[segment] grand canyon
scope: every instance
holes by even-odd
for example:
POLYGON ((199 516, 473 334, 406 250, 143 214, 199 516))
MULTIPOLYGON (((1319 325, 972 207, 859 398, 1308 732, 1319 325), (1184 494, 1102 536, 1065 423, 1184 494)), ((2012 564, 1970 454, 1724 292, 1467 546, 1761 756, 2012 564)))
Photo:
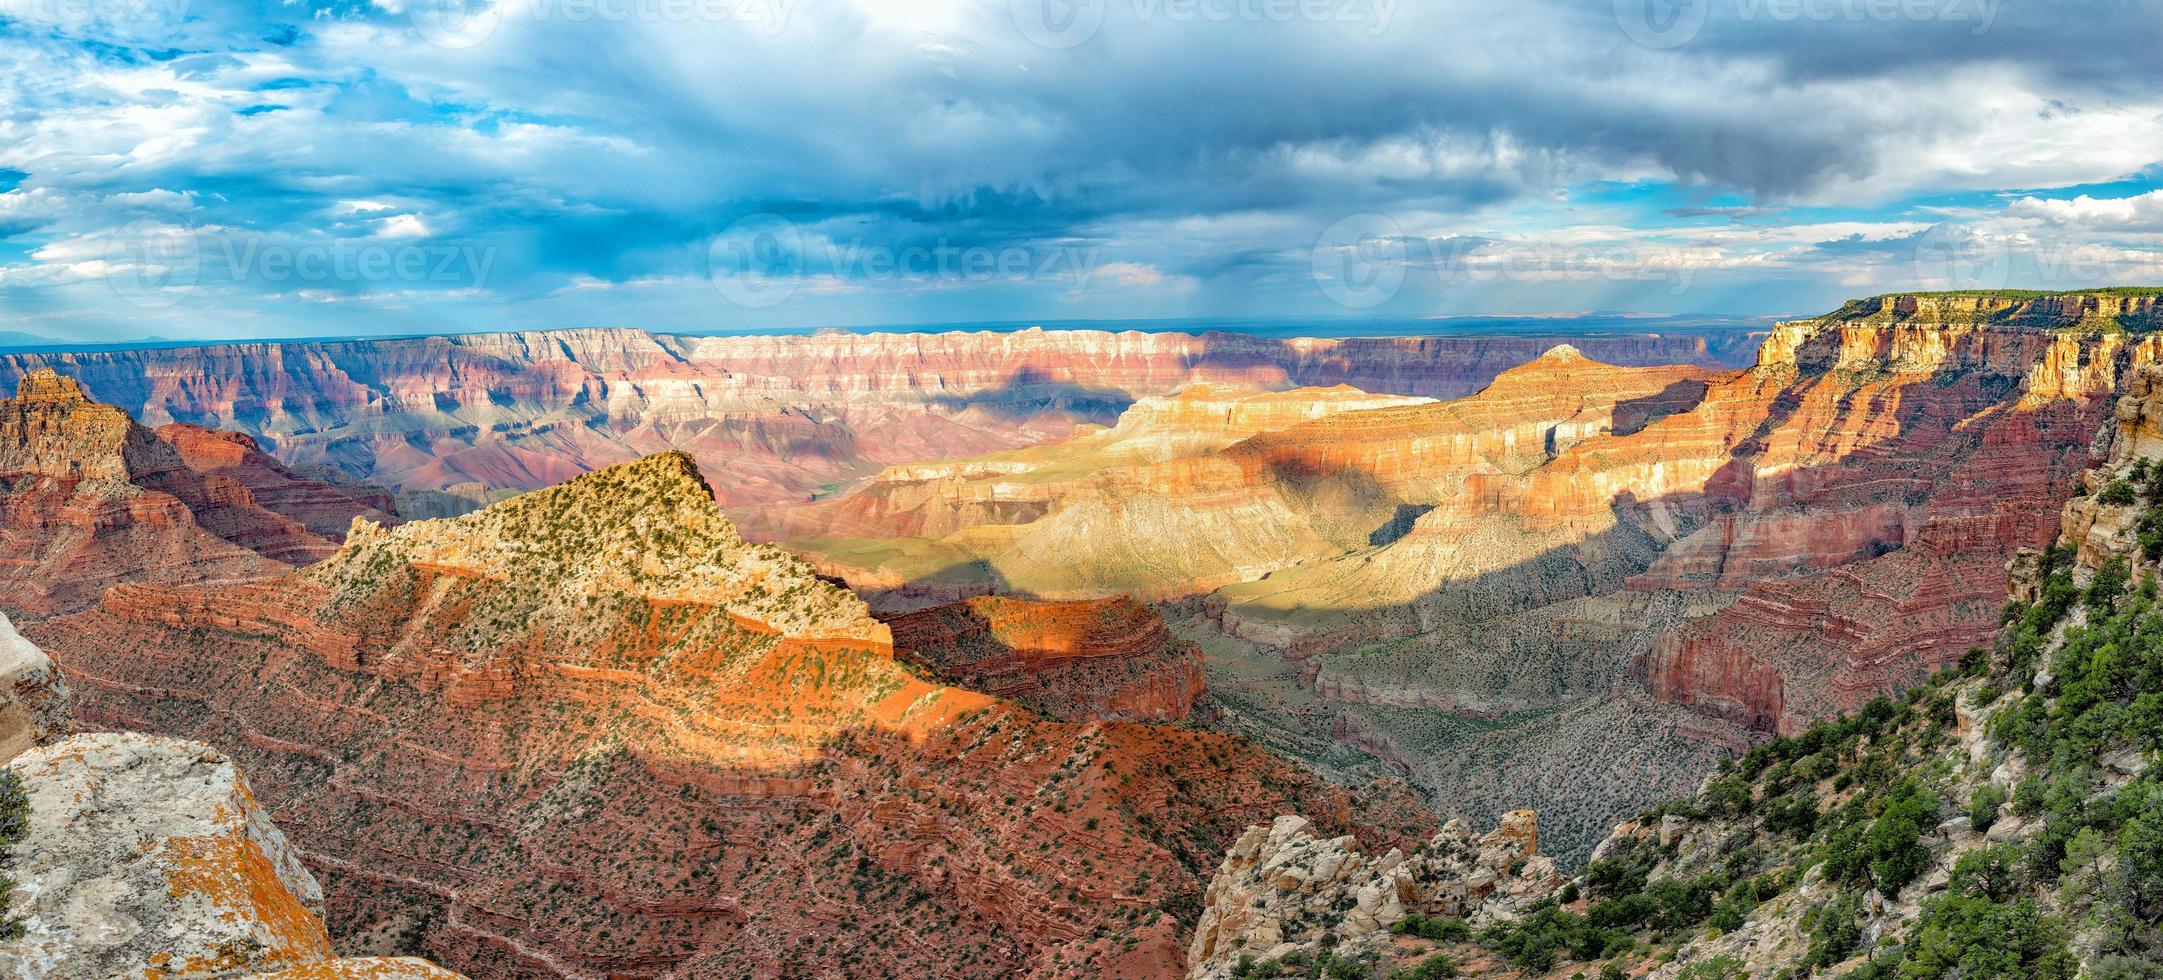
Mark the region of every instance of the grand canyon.
MULTIPOLYGON (((1253 976, 1258 964, 1455 962, 1494 975, 1546 975, 1508 943, 1509 924, 1583 905, 1619 852, 1680 875, 1707 860, 1674 843, 1733 839, 1735 824, 1675 825, 1729 811, 1677 808, 1748 760, 1915 695, 2006 642, 2008 596, 2041 595, 2036 557, 2074 539, 2082 580, 2154 559, 2101 491, 2144 457, 2163 292, 1880 295, 1750 335, 1332 341, 1132 334, 817 335, 710 342, 624 331, 8 355, 17 397, 0 401, 0 535, 12 700, 0 712, 38 813, 46 780, 115 779, 113 794, 152 793, 98 767, 197 766, 221 795, 246 795, 257 893, 264 956, 169 975, 224 976, 314 958, 318 970, 452 970, 470 977, 1253 976), (1463 920, 1490 930, 1479 942, 1416 924, 1463 920)), ((40 838, 12 909, 49 958, 69 838, 40 838)), ((1680 962, 1578 954, 1669 976, 1680 962)))

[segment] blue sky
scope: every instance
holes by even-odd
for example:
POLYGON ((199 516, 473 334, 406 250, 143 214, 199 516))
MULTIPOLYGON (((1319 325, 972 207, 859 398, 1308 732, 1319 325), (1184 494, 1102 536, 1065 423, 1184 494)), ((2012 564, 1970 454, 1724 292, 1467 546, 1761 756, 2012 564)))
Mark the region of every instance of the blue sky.
POLYGON ((1416 3, 1411 0, 225 0, 0 0, 0 329, 81 342, 623 325, 696 331, 1006 320, 1576 312, 1808 312, 1872 291, 1929 288, 2163 283, 2163 5, 2127 0, 1619 0, 1416 3))

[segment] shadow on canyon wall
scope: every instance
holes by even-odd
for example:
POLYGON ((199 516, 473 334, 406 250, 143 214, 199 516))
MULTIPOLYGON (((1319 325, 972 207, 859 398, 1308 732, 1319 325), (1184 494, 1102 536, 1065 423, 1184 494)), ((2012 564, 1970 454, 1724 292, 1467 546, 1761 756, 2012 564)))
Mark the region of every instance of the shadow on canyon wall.
MULTIPOLYGON (((1714 590, 1737 595, 1732 575, 1753 575, 1745 588, 1827 575, 1909 549, 1934 517, 1987 521, 2000 537, 1930 545, 1974 558, 1982 575, 2003 559, 2000 550, 2046 543, 2100 412, 2101 398, 2015 408, 2021 378, 1969 367, 1900 383, 1904 397, 1889 398, 1864 383, 1897 378, 1825 371, 1838 355, 1839 335, 1829 331, 1803 344, 1792 378, 1769 377, 1761 418, 1741 433, 1703 489, 1640 499, 1626 490, 1609 502, 1612 526, 1477 575, 1436 583, 1409 600, 1365 608, 1289 605, 1262 615, 1297 620, 1289 642, 1273 643, 1268 628, 1240 630, 1238 607, 1226 613, 1227 628, 1303 659, 1436 630, 1461 629, 1580 598, 1634 589, 1714 590), (1834 542, 1830 553, 1799 553, 1783 567, 1729 569, 1726 544, 1710 567, 1690 567, 1678 581, 1636 583, 1674 543, 1720 522, 1747 522, 1754 517, 1790 519, 1811 525, 1818 545, 1834 542), (1815 448, 1809 466, 1766 458, 1776 440, 1803 430, 1864 435, 1815 448), (2006 463, 2031 469, 2009 478, 1979 462, 1994 439, 2016 446, 2022 454, 2006 463), (1891 522, 1865 509, 1889 503, 1904 510, 1891 522), (2037 496, 2001 498, 1989 481, 2002 479, 2008 496, 2045 487, 2037 496), (1797 419, 1815 395, 1818 418, 1797 419), (1821 390, 1829 383, 1855 386, 1838 393, 1821 390)), ((1419 546, 1415 523, 1428 506, 1389 502, 1374 475, 1357 470, 1320 473, 1279 465, 1266 478, 1306 500, 1376 500, 1381 518, 1352 560, 1388 564, 1392 550, 1419 546)), ((1702 406, 1709 388, 1692 380, 1617 407, 1614 438, 1659 441, 1662 422, 1702 406)), ((1812 639, 1826 662, 1766 664, 1765 669, 1829 671, 1856 641, 1828 635, 1812 639)), ((1966 642, 1921 651, 1902 684, 1959 655, 1966 642)), ((1761 712, 1740 717, 1710 704, 1701 710, 1764 732, 1780 721, 1761 712)), ((987 590, 1000 588, 994 568, 972 562, 987 590)), ((1316 564, 1312 562, 1264 576, 1261 582, 1316 564)))

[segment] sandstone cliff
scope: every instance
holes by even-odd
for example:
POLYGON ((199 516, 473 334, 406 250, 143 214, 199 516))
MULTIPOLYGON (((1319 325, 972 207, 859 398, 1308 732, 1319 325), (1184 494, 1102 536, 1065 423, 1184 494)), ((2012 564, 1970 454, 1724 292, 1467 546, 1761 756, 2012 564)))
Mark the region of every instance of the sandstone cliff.
MULTIPOLYGON (((1251 829, 1212 885, 1212 906, 1255 945, 1278 942, 1276 908, 1343 922, 1332 944, 1304 930, 1301 945, 1277 945, 1232 968, 1241 976, 1279 976, 1317 963, 1344 975, 1542 977, 1637 976, 1673 980, 1758 977, 2140 977, 2163 970, 2163 930, 2158 929, 2156 842, 2163 829, 2152 704, 2158 696, 2157 559, 2163 556, 2163 448, 2154 419, 2163 418, 2163 367, 2141 366, 2110 414, 2050 548, 2016 555, 2003 633, 1897 698, 1875 698, 1858 712, 1774 739, 1728 761, 1694 793, 1656 806, 1612 830, 1578 878, 1525 890, 1503 915, 1449 910, 1472 921, 1420 919, 1394 902, 1418 887, 1373 888, 1379 862, 1284 831, 1294 820, 1251 829), (1385 939, 1375 927, 1390 917, 1401 922, 1385 939), (1273 879, 1272 862, 1299 872, 1273 879)), ((1222 976, 1227 950, 1197 945, 1196 976, 1222 976)))
MULTIPOLYGON (((619 329, 478 335, 444 338, 239 344, 176 349, 0 355, 0 385, 40 367, 59 368, 143 420, 242 431, 269 444, 286 464, 329 464, 367 481, 405 491, 537 489, 604 466, 672 448, 691 452, 710 469, 731 471, 722 502, 758 528, 765 523, 758 505, 801 501, 895 463, 953 458, 1064 437, 1079 423, 1105 423, 1135 399, 1171 394, 1198 380, 1266 389, 1347 384, 1369 391, 1444 397, 1462 396, 1556 341, 1534 336, 1284 339, 1248 335, 1029 330, 1013 333, 845 334, 768 337, 679 337, 619 329)), ((1749 335, 1739 331, 1689 331, 1671 334, 1613 334, 1581 341, 1593 355, 1624 363, 1731 365, 1748 356, 1749 335)))
POLYGON ((1190 393, 1207 411, 1174 411, 1181 398, 1137 403, 1115 427, 1024 450, 892 469, 858 489, 796 512, 797 549, 890 609, 1003 590, 1076 600, 1123 593, 1203 611, 1185 620, 1190 639, 1295 673, 1296 689, 1267 680, 1223 692, 1230 726, 1259 733, 1296 725, 1325 745, 1352 744, 1408 772, 1448 809, 1493 819, 1492 798, 1527 800, 1553 816, 1558 853, 1579 857, 1616 816, 1693 786, 1717 753, 1867 702, 1989 640, 2005 586, 2004 555, 2046 542, 2119 380, 2159 353, 2152 297, 2106 292, 2059 295, 1883 296, 1776 328, 1750 371, 1618 367, 1561 346, 1455 401, 1373 405, 1346 391, 1303 391, 1313 418, 1256 410, 1256 397, 1190 393), (1585 772, 1551 763, 1592 755, 1585 772), (1174 428, 1210 438, 1147 437, 1174 428))
POLYGON ((331 555, 346 524, 359 514, 385 519, 389 501, 381 492, 305 479, 271 460, 247 437, 172 424, 152 433, 116 407, 92 401, 77 381, 42 369, 23 376, 16 399, 0 399, 0 609, 40 616, 73 611, 94 603, 106 587, 129 581, 186 582, 269 575, 331 555))
POLYGON ((78 688, 85 723, 187 735, 236 754, 324 883, 335 940, 349 953, 421 952, 476 976, 804 976, 867 971, 964 977, 1177 976, 1206 873, 1244 825, 1290 808, 1385 848, 1433 825, 1400 791, 1355 796, 1233 737, 1168 726, 1051 720, 1000 698, 922 680, 895 659, 887 627, 796 558, 739 537, 687 457, 671 453, 608 469, 468 515, 385 530, 360 522, 337 557, 281 579, 212 588, 118 587, 96 608, 34 629, 78 688))
POLYGON ((793 512, 788 527, 804 537, 789 543, 887 608, 904 608, 963 595, 1009 591, 1055 597, 1095 597, 1128 591, 1148 601, 1197 594, 1315 555, 1341 551, 1383 501, 1343 498, 1321 507, 1273 479, 1257 479, 1224 455, 1227 449, 1258 433, 1342 414, 1430 403, 1427 399, 1380 396, 1345 387, 1260 393, 1216 385, 1195 385, 1172 397, 1144 399, 1122 413, 1116 425, 1043 446, 940 463, 893 467, 848 496, 793 512))

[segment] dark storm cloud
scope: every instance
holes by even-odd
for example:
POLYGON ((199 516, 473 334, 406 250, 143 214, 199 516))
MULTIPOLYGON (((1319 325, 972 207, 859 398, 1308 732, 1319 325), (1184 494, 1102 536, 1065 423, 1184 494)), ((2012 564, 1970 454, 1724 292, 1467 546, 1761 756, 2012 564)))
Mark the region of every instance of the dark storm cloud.
MULTIPOLYGON (((43 249, 0 271, 0 291, 68 288, 101 275, 99 237, 147 222, 209 241, 339 237, 394 249, 432 242, 486 245, 497 263, 487 284, 460 283, 458 303, 536 302, 563 288, 701 279, 712 243, 745 215, 780 214, 821 247, 1090 249, 1140 270, 1119 281, 1148 289, 1305 283, 1309 249, 1332 222, 1367 211, 1394 216, 1416 240, 1485 244, 1554 230, 1576 193, 1593 186, 1677 187, 1745 202, 1721 207, 1618 203, 1596 219, 1626 227, 1657 215, 1782 221, 1790 205, 1839 206, 1864 220, 1927 193, 2047 187, 2117 178, 2163 159, 2154 9, 2139 3, 1998 4, 1992 0, 1662 0, 1689 33, 1647 37, 1630 4, 1336 0, 1297 8, 1231 0, 1109 0, 1083 40, 1029 31, 1031 1, 747 0, 688 5, 646 0, 512 0, 467 10, 456 0, 209 4, 136 0, 125 17, 46 17, 52 0, 0 0, 0 115, 21 135, 0 161, 0 223, 43 249)), ((410 284, 360 283, 338 292, 411 298, 410 284)), ((682 298, 672 315, 693 316, 708 291, 682 298)), ((953 290, 953 317, 970 319, 968 290, 953 290)), ((1872 239, 1823 243, 1827 256, 1872 239)))

